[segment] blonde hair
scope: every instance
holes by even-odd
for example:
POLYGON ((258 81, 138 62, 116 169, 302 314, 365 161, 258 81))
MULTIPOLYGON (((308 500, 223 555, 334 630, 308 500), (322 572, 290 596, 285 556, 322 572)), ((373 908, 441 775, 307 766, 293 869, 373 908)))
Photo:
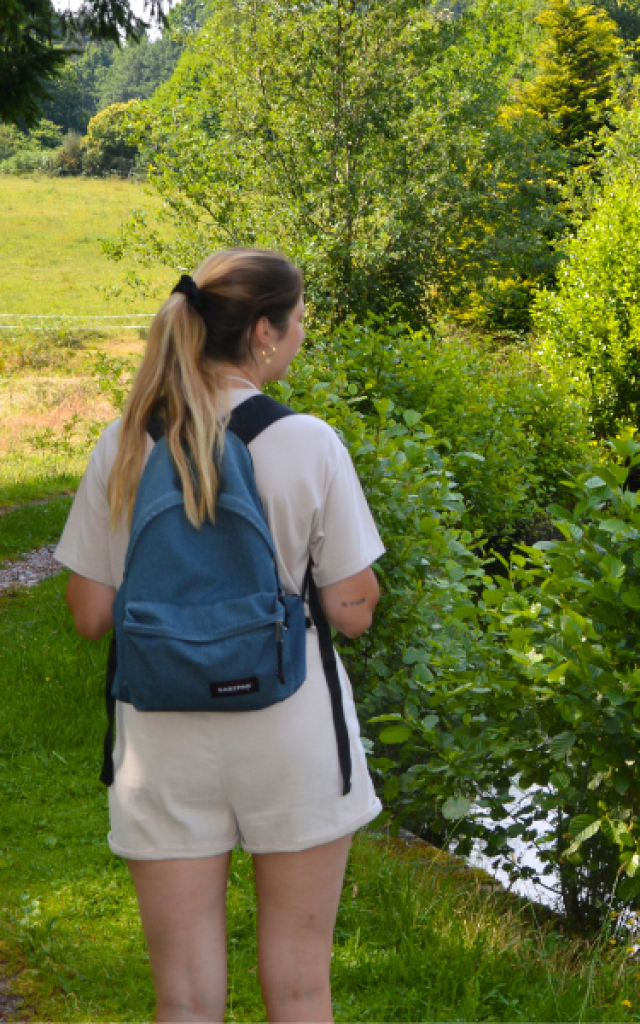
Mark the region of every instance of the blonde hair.
POLYGON ((264 315, 279 332, 286 331, 291 313, 302 295, 302 278, 298 269, 278 253, 267 250, 235 249, 215 253, 204 260, 192 275, 200 291, 203 309, 197 313, 184 293, 172 293, 153 320, 145 353, 122 414, 118 452, 109 478, 108 493, 111 527, 116 528, 126 508, 130 525, 147 444, 147 425, 153 412, 160 410, 165 422, 165 436, 182 484, 186 516, 197 528, 208 518, 213 521, 220 482, 220 465, 228 416, 228 382, 220 370, 220 363, 242 364, 252 358, 251 341, 256 322, 264 315))

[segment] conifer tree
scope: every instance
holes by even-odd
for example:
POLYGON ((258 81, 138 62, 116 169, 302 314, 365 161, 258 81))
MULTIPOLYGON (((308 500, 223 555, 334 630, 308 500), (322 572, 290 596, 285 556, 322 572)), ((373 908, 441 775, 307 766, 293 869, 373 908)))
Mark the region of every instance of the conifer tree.
POLYGON ((512 113, 519 108, 538 115, 549 122, 557 142, 570 151, 606 124, 610 104, 615 94, 616 77, 622 69, 624 46, 616 25, 605 12, 589 4, 581 4, 573 0, 551 0, 538 16, 538 21, 549 34, 538 51, 538 75, 532 82, 523 88, 512 113))
POLYGON ((135 13, 132 0, 84 0, 77 11, 56 12, 53 0, 0 0, 0 121, 23 122, 30 126, 36 124, 42 113, 42 104, 50 94, 47 84, 58 78, 71 55, 78 52, 78 47, 89 38, 120 43, 126 39, 140 40, 149 25, 163 25, 166 20, 165 9, 168 0, 143 0, 146 20, 135 13))

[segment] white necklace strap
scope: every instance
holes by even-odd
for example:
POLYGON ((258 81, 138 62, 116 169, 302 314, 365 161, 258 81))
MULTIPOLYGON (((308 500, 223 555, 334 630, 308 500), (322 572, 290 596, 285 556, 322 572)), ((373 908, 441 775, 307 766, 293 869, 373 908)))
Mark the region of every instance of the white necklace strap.
POLYGON ((247 385, 252 389, 259 392, 259 389, 250 381, 245 378, 242 378, 237 376, 226 374, 226 379, 242 382, 247 385))

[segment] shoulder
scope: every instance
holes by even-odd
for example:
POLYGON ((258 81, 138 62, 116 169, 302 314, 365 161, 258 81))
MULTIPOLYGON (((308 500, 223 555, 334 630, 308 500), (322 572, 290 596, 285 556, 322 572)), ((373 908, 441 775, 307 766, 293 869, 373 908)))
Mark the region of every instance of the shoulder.
POLYGON ((249 445, 259 489, 276 490, 300 497, 300 489, 306 492, 310 489, 317 496, 326 493, 332 481, 343 466, 350 461, 348 452, 333 428, 320 418, 305 413, 285 417, 273 423, 258 435, 249 445))
POLYGON ((117 454, 120 434, 120 417, 105 428, 99 438, 94 449, 89 462, 89 468, 101 478, 109 475, 117 454))
POLYGON ((256 440, 263 438, 267 441, 271 440, 296 446, 307 445, 309 454, 320 454, 339 458, 347 454, 346 449, 335 430, 321 418, 309 414, 297 413, 294 415, 285 417, 270 425, 256 440))

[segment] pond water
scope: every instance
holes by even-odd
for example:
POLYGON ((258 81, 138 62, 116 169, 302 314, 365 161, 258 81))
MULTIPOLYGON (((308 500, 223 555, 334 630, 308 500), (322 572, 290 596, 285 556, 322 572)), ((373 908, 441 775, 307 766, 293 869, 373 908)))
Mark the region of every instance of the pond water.
MULTIPOLYGON (((541 859, 535 842, 525 842, 515 838, 507 841, 511 851, 510 858, 514 863, 531 868, 535 871, 537 878, 512 880, 508 872, 501 868, 495 866, 493 861, 484 855, 482 841, 477 842, 472 853, 468 859, 472 865, 482 868, 499 880, 505 888, 534 902, 541 903, 555 910, 562 911, 559 876, 555 871, 550 874, 542 875, 545 865, 541 859)), ((510 790, 512 800, 508 807, 510 814, 499 823, 508 828, 515 820, 513 816, 524 802, 528 802, 532 794, 538 787, 526 792, 515 785, 510 790)), ((532 827, 540 838, 552 831, 552 826, 545 820, 535 821, 532 827)), ((482 820, 482 816, 479 812, 476 816, 482 820)))

